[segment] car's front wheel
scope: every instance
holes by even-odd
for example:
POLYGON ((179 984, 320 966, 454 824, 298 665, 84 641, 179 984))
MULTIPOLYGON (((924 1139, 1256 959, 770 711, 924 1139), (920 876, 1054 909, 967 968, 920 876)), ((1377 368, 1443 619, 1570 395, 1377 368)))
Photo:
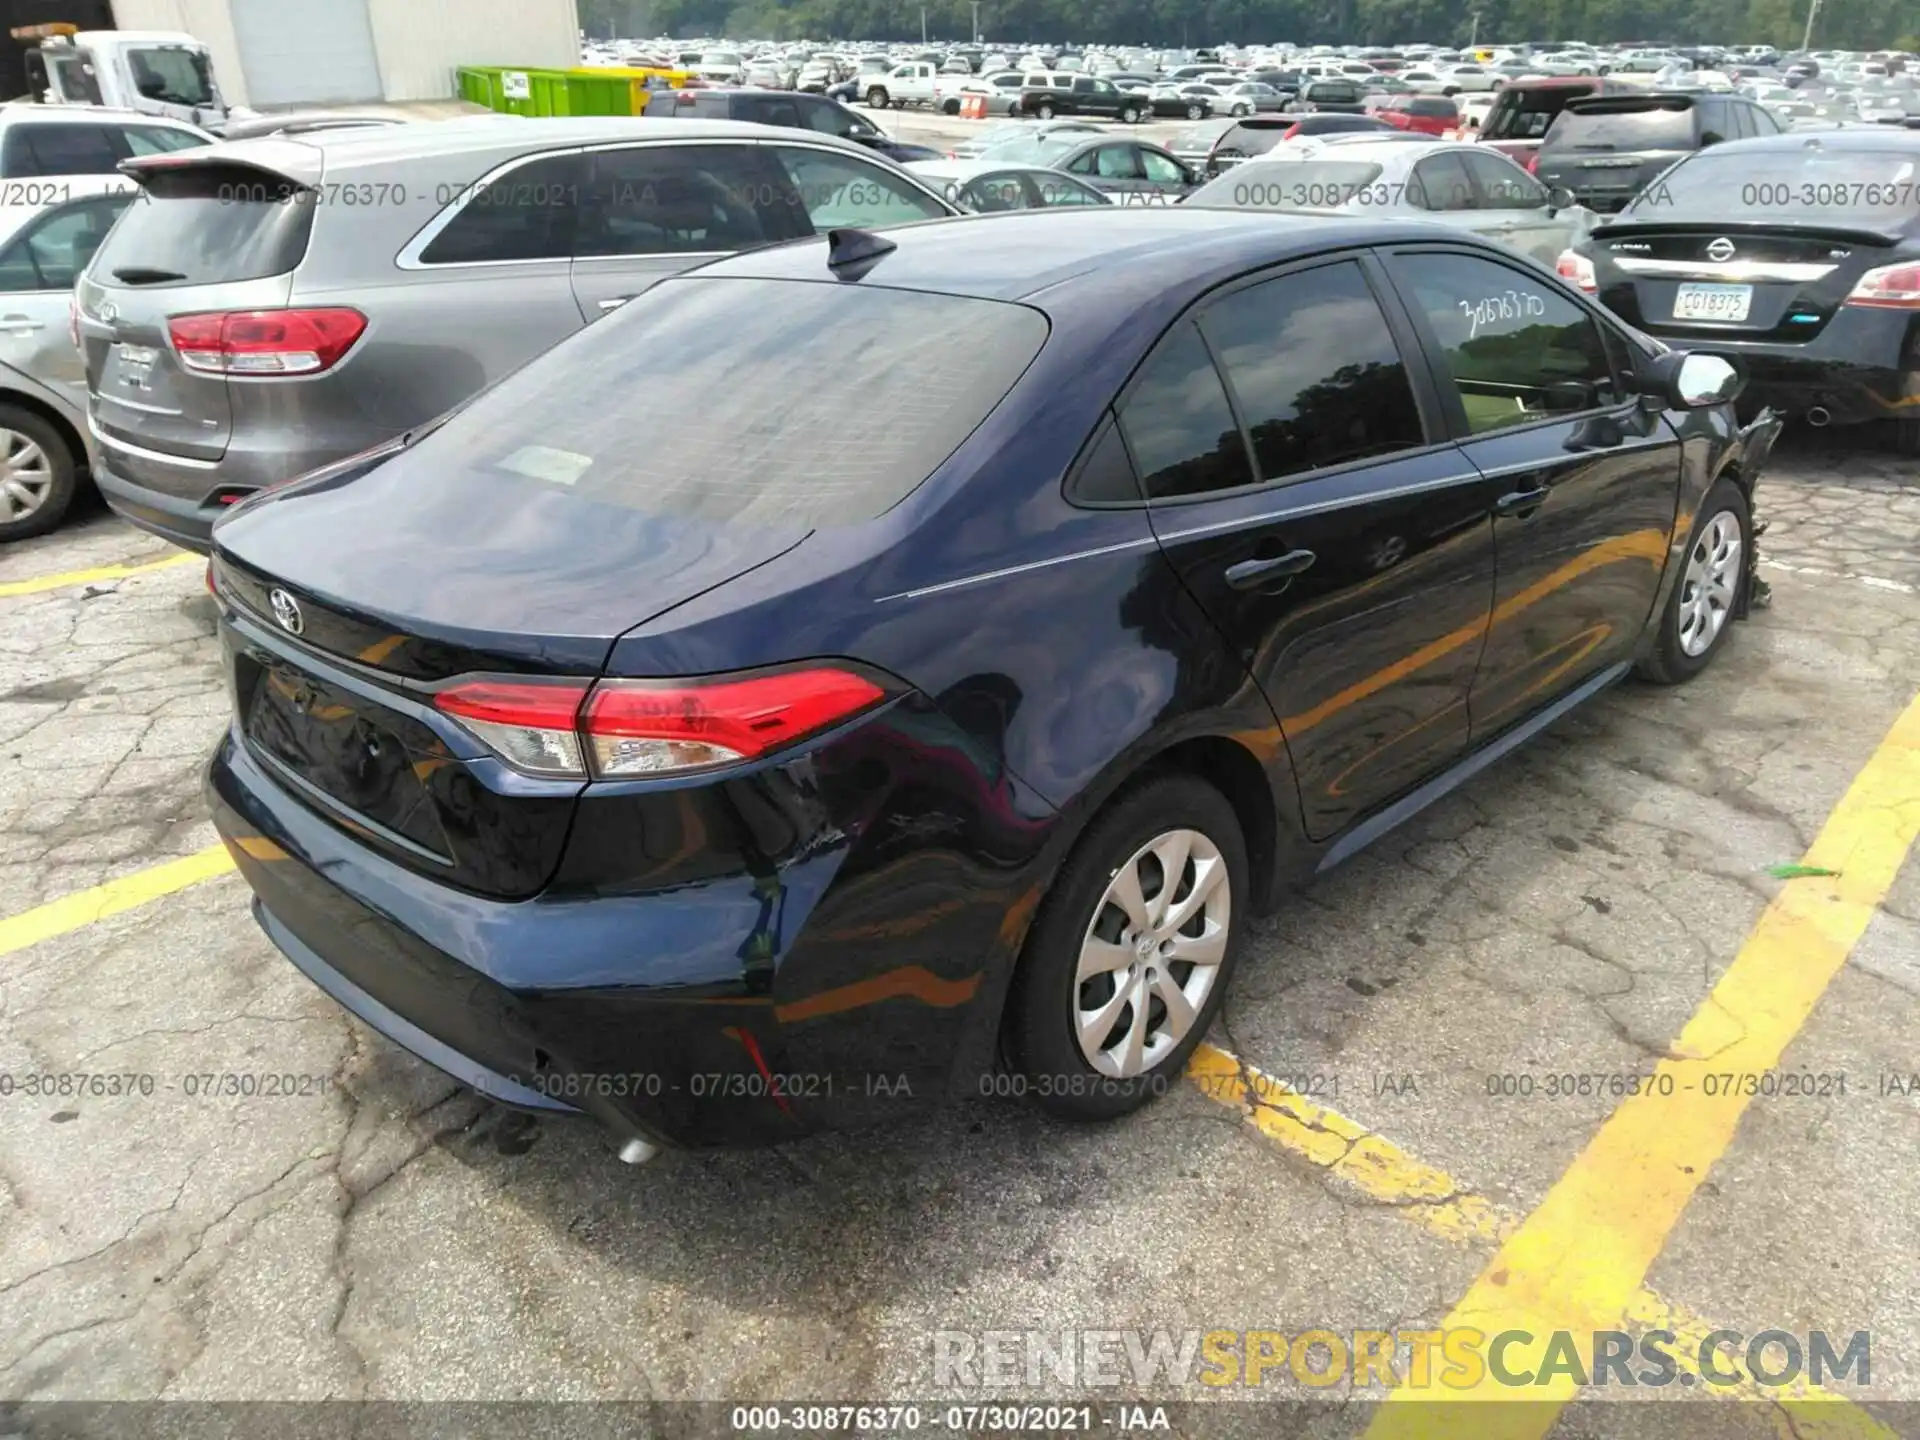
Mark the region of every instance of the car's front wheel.
POLYGON ((1725 642, 1741 594, 1752 549, 1751 522, 1746 495, 1732 480, 1724 478, 1715 483, 1701 509, 1661 621, 1655 646, 1638 667, 1642 677, 1663 685, 1687 681, 1705 669, 1725 642))
POLYGON ((78 482, 78 461, 58 430, 39 415, 15 405, 0 405, 0 543, 50 532, 60 521, 74 498, 78 482))
POLYGON ((1206 111, 1204 106, 1197 103, 1188 105, 1186 111, 1187 118, 1191 120, 1199 120, 1205 118, 1206 111))
POLYGON ((1009 1006, 1005 1031, 1008 1059, 1042 1108, 1072 1119, 1105 1119, 1130 1112, 1166 1090, 1179 1076, 1222 1003, 1238 952, 1249 894, 1248 861, 1237 813, 1218 790, 1191 775, 1167 775, 1142 783, 1111 804, 1081 838, 1056 878, 1026 944, 1009 1006))
POLYGON ((1139 123, 1141 119, 1141 112, 1136 106, 1127 106, 1121 111, 1120 118, 1123 123, 1131 125, 1139 123))

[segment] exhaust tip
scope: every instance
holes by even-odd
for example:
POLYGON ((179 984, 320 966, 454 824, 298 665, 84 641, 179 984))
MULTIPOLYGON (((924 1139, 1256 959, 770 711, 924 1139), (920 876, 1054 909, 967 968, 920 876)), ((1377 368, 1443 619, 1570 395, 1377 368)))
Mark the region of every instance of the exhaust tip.
POLYGON ((617 1152, 618 1160, 628 1165, 637 1166, 647 1163, 660 1153, 659 1147, 639 1138, 633 1138, 621 1145, 617 1152))
POLYGON ((1814 406, 1807 411, 1805 418, 1810 425, 1816 428, 1821 428, 1830 424, 1832 418, 1828 408, 1821 406, 1814 406))

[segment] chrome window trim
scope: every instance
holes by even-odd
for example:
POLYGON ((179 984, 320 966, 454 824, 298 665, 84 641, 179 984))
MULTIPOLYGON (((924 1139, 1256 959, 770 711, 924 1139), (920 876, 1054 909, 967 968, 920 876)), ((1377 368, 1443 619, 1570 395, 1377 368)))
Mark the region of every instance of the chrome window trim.
POLYGON ((1610 254, 1607 259, 1624 273, 1655 277, 1735 282, 1772 281, 1806 283, 1823 279, 1839 267, 1834 264, 1746 261, 1717 264, 1711 261, 1694 262, 1643 259, 1610 254))

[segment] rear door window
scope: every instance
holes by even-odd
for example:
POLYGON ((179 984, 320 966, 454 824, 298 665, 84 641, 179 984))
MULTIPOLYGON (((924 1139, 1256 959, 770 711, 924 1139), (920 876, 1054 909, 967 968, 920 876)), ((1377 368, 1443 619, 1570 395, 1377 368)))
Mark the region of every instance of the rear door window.
POLYGON ((798 108, 792 100, 783 97, 767 96, 742 96, 737 101, 735 119, 788 128, 799 128, 801 121, 798 108))
POLYGON ((1260 480, 1269 482, 1423 446, 1427 443, 1411 385, 1387 321, 1358 264, 1348 261, 1281 276, 1229 294, 1202 317, 1199 323, 1224 373, 1241 420, 1251 438, 1260 480))
POLYGON ((663 144, 594 152, 587 157, 588 177, 577 219, 572 252, 576 258, 731 252, 804 235, 808 228, 790 214, 785 177, 755 146, 663 144))
POLYGON ((1519 167, 1496 152, 1473 150, 1460 155, 1472 181, 1478 208, 1493 210, 1532 209, 1545 208, 1550 197, 1547 188, 1519 167))
POLYGON ((9 127, 0 154, 0 172, 7 178, 114 173, 127 152, 118 139, 118 127, 99 124, 62 122, 21 124, 9 127))
POLYGON ((468 264, 570 258, 573 251, 575 224, 585 186, 587 163, 581 154, 544 156, 521 164, 478 186, 419 256, 423 264, 468 264))
POLYGON ((1413 167, 1407 187, 1407 198, 1422 208, 1441 212, 1464 211, 1478 208, 1472 179, 1459 152, 1449 151, 1423 159, 1413 167))
POLYGON ((528 364, 396 459, 510 524, 515 513, 561 496, 580 502, 582 538, 594 535, 594 506, 611 506, 729 525, 844 526, 867 521, 897 504, 937 469, 1002 401, 1046 342, 1048 322, 1034 309, 1001 301, 845 284, 688 276, 664 281, 528 364), (636 437, 673 436, 671 444, 636 443, 636 437))
POLYGON ((146 286, 215 284, 257 279, 291 272, 305 256, 316 207, 291 186, 251 169, 217 165, 192 165, 147 176, 144 195, 126 208, 100 248, 91 271, 104 279, 146 286))

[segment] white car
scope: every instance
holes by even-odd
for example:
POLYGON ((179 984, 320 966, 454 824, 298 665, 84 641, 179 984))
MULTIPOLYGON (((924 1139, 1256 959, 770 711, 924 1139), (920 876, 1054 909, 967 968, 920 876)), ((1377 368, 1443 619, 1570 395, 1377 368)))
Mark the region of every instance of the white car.
POLYGON ((1502 73, 1480 66, 1463 64, 1440 71, 1441 87, 1438 93, 1449 96, 1461 93, 1488 93, 1503 87, 1510 78, 1502 73))
POLYGON ((1184 206, 1427 220, 1476 233, 1509 245, 1553 269, 1561 252, 1585 238, 1597 217, 1563 191, 1553 191, 1492 147, 1463 142, 1417 142, 1352 133, 1284 144, 1233 168, 1187 196, 1184 206))

